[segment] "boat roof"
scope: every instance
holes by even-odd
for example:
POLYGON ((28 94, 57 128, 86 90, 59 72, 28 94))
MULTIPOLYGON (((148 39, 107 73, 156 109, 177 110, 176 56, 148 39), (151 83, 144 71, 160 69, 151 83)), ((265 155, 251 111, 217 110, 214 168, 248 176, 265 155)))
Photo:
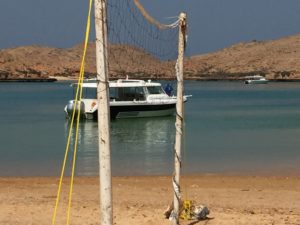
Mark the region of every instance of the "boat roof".
POLYGON ((259 75, 254 75, 250 76, 246 76, 245 78, 263 78, 263 76, 259 75))
MULTIPOLYGON (((109 81, 109 87, 141 87, 148 86, 146 87, 157 86, 161 86, 161 84, 156 82, 152 82, 151 80, 146 81, 142 80, 124 79, 118 79, 120 80, 109 81)), ((97 88, 97 82, 93 81, 94 82, 84 82, 83 84, 83 88, 97 88)), ((71 85, 77 85, 77 83, 73 84, 71 85)))

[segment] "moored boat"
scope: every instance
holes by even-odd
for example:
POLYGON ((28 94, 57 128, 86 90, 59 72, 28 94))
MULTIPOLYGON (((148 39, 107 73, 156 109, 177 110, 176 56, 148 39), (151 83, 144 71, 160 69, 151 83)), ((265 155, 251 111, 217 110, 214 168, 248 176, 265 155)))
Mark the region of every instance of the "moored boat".
POLYGON ((254 75, 252 76, 247 76, 245 77, 246 81, 245 79, 245 84, 264 84, 268 83, 268 80, 264 77, 260 75, 254 75))
MULTIPOLYGON (((176 96, 168 95, 163 89, 161 84, 157 82, 153 82, 150 80, 146 81, 142 80, 124 79, 120 79, 118 80, 109 82, 110 106, 110 115, 112 119, 119 118, 146 117, 166 116, 174 114, 176 106, 177 98, 176 96)), ((76 104, 76 113, 80 111, 80 114, 87 119, 97 119, 98 102, 97 101, 97 84, 94 80, 93 82, 85 82, 82 84, 83 92, 83 96, 80 103, 76 104)), ((75 100, 70 100, 65 107, 66 117, 71 118, 75 106, 75 100)), ((187 101, 188 96, 184 96, 184 101, 187 101)), ((76 84, 72 86, 76 86, 76 84)))

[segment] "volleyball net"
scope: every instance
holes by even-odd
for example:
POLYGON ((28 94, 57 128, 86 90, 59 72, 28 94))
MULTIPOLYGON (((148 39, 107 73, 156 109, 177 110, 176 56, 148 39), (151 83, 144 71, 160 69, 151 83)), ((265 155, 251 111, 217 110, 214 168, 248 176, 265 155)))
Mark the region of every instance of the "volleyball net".
POLYGON ((178 28, 179 22, 178 17, 168 18, 174 21, 169 24, 163 24, 156 21, 141 4, 138 0, 108 0, 106 6, 108 42, 108 57, 109 79, 129 76, 130 78, 149 79, 176 79, 175 72, 175 66, 178 53, 178 28))

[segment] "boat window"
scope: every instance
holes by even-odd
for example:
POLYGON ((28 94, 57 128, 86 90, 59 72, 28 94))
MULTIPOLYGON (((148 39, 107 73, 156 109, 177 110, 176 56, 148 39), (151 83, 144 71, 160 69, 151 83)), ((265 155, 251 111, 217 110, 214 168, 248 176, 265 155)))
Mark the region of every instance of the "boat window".
POLYGON ((83 98, 88 99, 97 99, 97 89, 95 88, 83 88, 83 98))
POLYGON ((162 86, 150 86, 152 87, 147 87, 149 94, 160 94, 164 93, 161 87, 162 86))
POLYGON ((116 101, 131 101, 135 100, 137 101, 141 101, 145 100, 145 96, 143 87, 121 87, 117 88, 111 88, 112 93, 111 95, 111 99, 113 99, 116 101), (113 89, 115 90, 112 90, 113 89))
POLYGON ((117 93, 117 89, 115 88, 109 88, 109 95, 111 100, 113 100, 117 99, 117 95, 118 97, 117 93))

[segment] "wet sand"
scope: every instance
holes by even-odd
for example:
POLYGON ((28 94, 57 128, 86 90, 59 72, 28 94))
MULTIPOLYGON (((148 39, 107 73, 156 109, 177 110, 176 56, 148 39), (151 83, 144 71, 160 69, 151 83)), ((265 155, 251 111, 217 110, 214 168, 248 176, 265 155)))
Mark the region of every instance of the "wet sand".
MULTIPOLYGON (((211 219, 202 221, 181 221, 181 224, 207 224, 211 225, 220 224, 229 225, 234 224, 238 225, 273 224, 300 224, 300 178, 294 177, 258 177, 236 176, 190 176, 181 178, 182 197, 193 200, 198 204, 206 205, 211 211, 210 215, 211 219)), ((126 225, 139 224, 153 225, 162 224, 172 224, 169 220, 164 218, 163 213, 173 198, 170 177, 151 176, 147 177, 113 177, 113 210, 114 224, 126 225)), ((34 224, 38 225, 51 224, 52 215, 57 191, 58 178, 35 177, 33 178, 0 178, 0 224, 16 224, 25 225, 34 224)), ((98 177, 76 177, 75 181, 71 219, 71 224, 100 224, 98 177)), ((64 185, 61 205, 57 218, 57 224, 65 224, 67 197, 66 192, 69 185, 64 185)))

